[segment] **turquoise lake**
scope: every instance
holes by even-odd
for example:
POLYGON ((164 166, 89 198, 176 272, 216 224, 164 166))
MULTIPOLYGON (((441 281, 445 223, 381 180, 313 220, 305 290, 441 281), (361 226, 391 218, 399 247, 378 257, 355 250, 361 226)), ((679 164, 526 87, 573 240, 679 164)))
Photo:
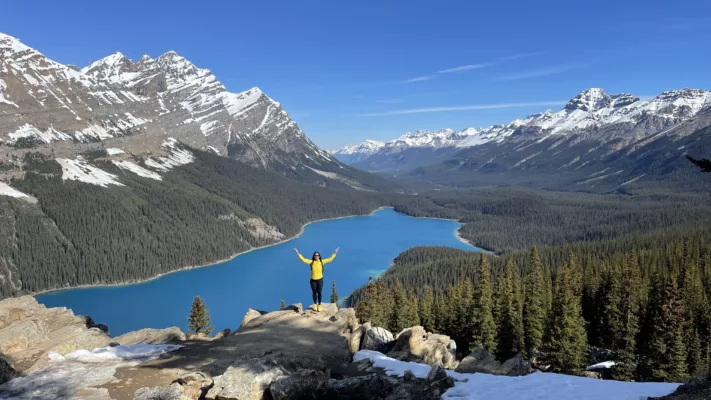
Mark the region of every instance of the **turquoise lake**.
POLYGON ((318 251, 325 257, 329 257, 337 246, 340 250, 334 262, 325 266, 323 298, 325 303, 330 298, 332 282, 335 280, 341 299, 368 281, 368 277, 382 273, 399 253, 414 246, 423 245, 449 246, 474 251, 479 250, 462 242, 455 235, 460 224, 454 221, 408 217, 389 209, 383 209, 369 216, 361 216, 316 222, 305 227, 302 235, 289 241, 243 254, 231 260, 210 266, 172 273, 148 282, 121 286, 72 289, 38 295, 37 300, 49 307, 69 307, 78 315, 90 315, 96 322, 108 325, 112 336, 144 328, 161 328, 176 326, 183 330, 187 329, 187 319, 194 296, 200 296, 207 304, 216 331, 225 328, 237 329, 248 308, 270 311, 278 309, 282 299, 288 304, 300 302, 306 307, 311 304, 310 267, 300 262, 292 249, 296 247, 308 259, 314 251, 318 251))

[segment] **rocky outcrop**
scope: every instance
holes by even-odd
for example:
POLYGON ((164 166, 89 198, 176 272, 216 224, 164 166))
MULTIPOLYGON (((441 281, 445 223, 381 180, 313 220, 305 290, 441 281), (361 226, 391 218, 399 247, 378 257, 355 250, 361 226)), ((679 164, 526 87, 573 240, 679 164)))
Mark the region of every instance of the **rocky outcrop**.
POLYGON ((420 362, 432 365, 438 363, 449 369, 453 369, 457 367, 456 353, 456 343, 447 336, 437 334, 427 333, 421 325, 403 330, 398 335, 393 348, 387 355, 398 360, 402 360, 420 362))
POLYGON ((266 314, 266 312, 255 310, 250 308, 246 313, 241 322, 240 327, 243 327, 248 323, 254 319, 262 315, 266 314))
POLYGON ((303 308, 302 303, 296 303, 287 306, 282 310, 291 310, 300 314, 301 313, 303 313, 303 308))
POLYGON ((215 377, 213 387, 206 393, 206 399, 211 400, 215 399, 224 400, 262 400, 265 392, 273 382, 287 377, 286 371, 281 366, 274 362, 267 361, 257 358, 246 360, 237 360, 221 376, 215 377))
POLYGON ((137 390, 134 395, 134 400, 191 400, 193 399, 182 394, 179 388, 171 386, 172 387, 144 387, 137 390))
POLYGON ((178 327, 169 327, 171 328, 157 329, 148 328, 128 333, 114 338, 114 341, 122 345, 145 344, 164 344, 187 340, 185 335, 178 327))
POLYGON ((648 400, 706 400, 711 399, 711 380, 693 380, 680 386, 673 392, 667 396, 651 398, 648 400))
POLYGON ((305 370, 291 375, 288 377, 278 380, 270 385, 269 392, 273 400, 288 400, 313 398, 314 394, 322 391, 327 383, 327 377, 323 372, 314 370, 305 370))
POLYGON ((48 353, 53 352, 63 355, 80 349, 89 350, 99 347, 108 346, 112 341, 109 336, 100 329, 87 327, 87 318, 76 316, 71 311, 65 308, 47 308, 39 304, 32 296, 24 296, 0 301, 0 351, 4 357, 3 370, 8 372, 3 376, 12 376, 13 372, 22 373, 34 370, 46 364, 49 360, 48 353))
POLYGON ((330 321, 339 323, 344 325, 345 329, 352 333, 359 325, 358 319, 355 314, 355 310, 352 308, 340 308, 330 319, 330 321))
POLYGON ((217 340, 230 335, 231 331, 231 329, 229 328, 225 328, 217 333, 213 336, 212 340, 217 340))
POLYGON ((362 342, 361 349, 369 350, 373 350, 381 352, 387 352, 387 348, 394 340, 393 334, 386 329, 381 327, 374 327, 366 331, 362 342))
POLYGON ((495 355, 478 346, 473 352, 462 360, 456 368, 456 372, 463 373, 485 373, 497 375, 517 376, 521 376, 529 374, 533 372, 531 365, 520 353, 502 363, 496 359, 495 355))
POLYGON ((349 350, 351 354, 354 354, 361 349, 362 345, 363 338, 366 332, 371 329, 371 325, 369 321, 361 325, 354 329, 348 338, 349 350))
POLYGON ((180 391, 181 395, 190 399, 202 399, 213 385, 213 379, 201 372, 188 372, 172 382, 170 387, 176 388, 180 391))

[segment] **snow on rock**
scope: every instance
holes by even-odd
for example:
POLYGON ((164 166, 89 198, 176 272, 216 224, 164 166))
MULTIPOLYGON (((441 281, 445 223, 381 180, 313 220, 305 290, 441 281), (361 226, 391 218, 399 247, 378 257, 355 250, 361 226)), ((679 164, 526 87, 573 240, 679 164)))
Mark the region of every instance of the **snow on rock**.
POLYGON ((112 163, 116 165, 123 170, 127 170, 134 173, 139 176, 156 180, 162 180, 162 177, 158 174, 142 167, 130 161, 117 161, 113 160, 112 163))
POLYGON ((125 151, 121 149, 115 148, 107 148, 106 151, 109 155, 114 155, 125 154, 125 151))
POLYGON ((49 128, 45 132, 29 124, 25 124, 14 131, 7 134, 13 142, 21 138, 29 138, 31 137, 39 139, 46 143, 49 143, 54 140, 66 140, 71 139, 71 137, 61 132, 57 131, 53 128, 49 128))
POLYGON ((592 365, 586 367, 586 370, 591 371, 589 370, 602 369, 608 369, 613 367, 617 364, 613 361, 604 361, 606 362, 602 362, 592 365))
POLYGON ((2 182, 0 182, 0 195, 2 195, 17 198, 28 198, 29 196, 24 193, 21 192, 2 182))
POLYGON ((98 168, 88 164, 86 160, 80 156, 75 159, 69 159, 57 158, 56 160, 62 167, 63 172, 62 177, 63 180, 75 180, 104 187, 111 185, 125 186, 117 181, 117 176, 104 171, 98 168))
MULTIPOLYGON (((447 374, 455 380, 455 386, 444 393, 441 399, 474 400, 542 400, 546 399, 567 400, 637 400, 666 395, 674 391, 680 385, 676 383, 644 383, 603 380, 551 373, 538 373, 517 377, 500 376, 481 373, 465 374, 447 371, 447 374)), ((426 378, 431 366, 424 364, 395 360, 375 351, 361 350, 354 355, 353 362, 368 358, 376 367, 385 369, 387 376, 402 376, 406 370, 411 370, 417 378, 426 378)))
POLYGON ((171 138, 163 143, 163 147, 169 151, 169 155, 162 157, 155 157, 146 159, 145 164, 152 168, 165 172, 175 167, 193 162, 194 160, 194 156, 190 151, 180 148, 178 141, 173 138, 171 138))
POLYGON ((81 350, 63 356, 56 353, 49 353, 50 362, 45 366, 24 376, 16 378, 0 386, 0 398, 15 399, 49 399, 74 398, 110 399, 107 389, 97 389, 96 387, 109 382, 113 377, 117 368, 134 366, 142 362, 157 358, 161 354, 174 351, 182 347, 178 345, 152 345, 141 344, 137 345, 111 347, 95 349, 91 351, 81 350))

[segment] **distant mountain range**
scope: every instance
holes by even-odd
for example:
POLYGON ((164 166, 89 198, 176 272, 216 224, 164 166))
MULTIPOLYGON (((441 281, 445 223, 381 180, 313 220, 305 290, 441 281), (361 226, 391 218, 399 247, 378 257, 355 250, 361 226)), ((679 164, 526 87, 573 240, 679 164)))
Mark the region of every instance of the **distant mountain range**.
POLYGON ((706 129, 711 123, 711 91, 688 89, 667 91, 647 101, 626 93, 609 95, 597 87, 584 91, 569 101, 563 109, 557 112, 548 111, 487 128, 468 128, 461 131, 446 129, 439 131, 415 131, 378 146, 363 145, 347 147, 331 153, 336 157, 364 170, 405 174, 444 184, 486 185, 496 183, 516 183, 559 188, 573 183, 582 189, 596 187, 606 191, 627 181, 648 175, 660 177, 673 171, 662 166, 668 161, 675 162, 685 154, 708 156, 711 151, 711 140, 706 129))
MULTIPOLYGON (((209 70, 197 67, 188 60, 172 51, 155 58, 146 55, 136 62, 119 53, 112 54, 82 69, 53 61, 16 38, 0 33, 0 162, 17 167, 14 176, 20 175, 21 166, 12 159, 29 149, 65 160, 62 165, 86 163, 77 159, 83 152, 110 149, 107 157, 129 172, 145 169, 144 175, 159 174, 165 170, 155 166, 157 157, 168 156, 173 142, 204 150, 258 167, 272 170, 290 178, 326 186, 339 186, 370 190, 388 186, 373 177, 343 165, 311 141, 279 104, 256 87, 239 93, 230 93, 209 70)), ((3 171, 6 179, 12 172, 3 171)))

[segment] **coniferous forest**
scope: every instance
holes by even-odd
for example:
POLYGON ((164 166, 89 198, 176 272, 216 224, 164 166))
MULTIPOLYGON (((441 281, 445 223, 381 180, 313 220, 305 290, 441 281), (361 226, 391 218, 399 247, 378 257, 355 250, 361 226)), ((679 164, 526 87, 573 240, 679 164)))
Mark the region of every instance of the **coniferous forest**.
POLYGON ((711 225, 703 228, 642 235, 629 239, 615 239, 558 246, 548 246, 510 253, 500 257, 442 247, 418 247, 400 254, 391 268, 381 277, 355 292, 348 300, 356 308, 358 317, 397 332, 404 327, 420 324, 429 331, 447 334, 455 340, 462 355, 477 346, 482 346, 503 359, 521 353, 554 372, 581 373, 588 362, 588 345, 612 350, 616 364, 612 371, 615 379, 645 381, 681 381, 691 377, 706 376, 711 365, 711 248, 707 239, 711 236, 711 225))

